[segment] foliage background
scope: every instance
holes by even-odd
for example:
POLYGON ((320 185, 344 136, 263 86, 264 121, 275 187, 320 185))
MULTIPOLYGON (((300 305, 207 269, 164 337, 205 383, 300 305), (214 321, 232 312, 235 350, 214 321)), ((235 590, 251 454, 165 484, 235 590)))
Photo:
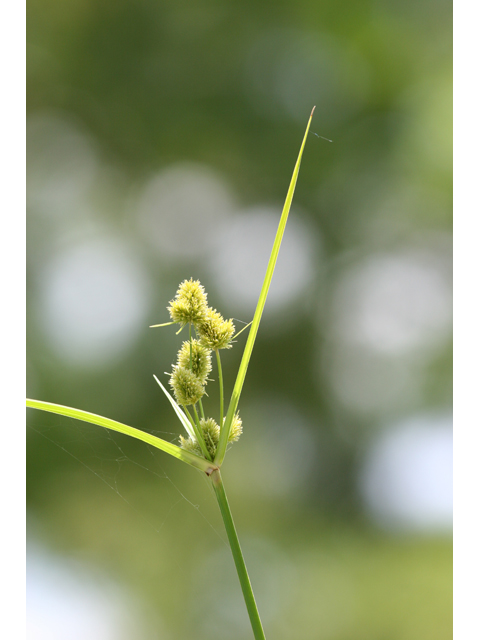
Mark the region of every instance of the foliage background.
MULTIPOLYGON (((443 1, 240 2, 125 0, 29 0, 27 18, 28 396, 89 410, 175 440, 179 426, 151 376, 168 371, 181 340, 172 329, 148 330, 148 325, 168 320, 165 307, 183 278, 199 278, 208 290, 210 303, 228 317, 250 321, 309 110, 317 105, 312 130, 334 142, 309 136, 286 237, 240 405, 246 433, 226 458, 225 480, 268 637, 343 640, 441 640, 451 635, 451 5, 443 1)), ((126 438, 52 416, 28 412, 28 433, 29 635, 38 639, 46 629, 50 638, 223 638, 249 638, 248 621, 211 489, 193 470, 126 438)), ((227 389, 232 387, 243 341, 224 358, 227 389)))

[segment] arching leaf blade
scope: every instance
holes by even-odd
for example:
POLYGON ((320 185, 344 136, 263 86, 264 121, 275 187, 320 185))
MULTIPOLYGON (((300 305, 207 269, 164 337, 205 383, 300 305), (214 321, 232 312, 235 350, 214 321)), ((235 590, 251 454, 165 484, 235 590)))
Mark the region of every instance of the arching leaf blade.
POLYGON ((151 434, 99 415, 66 406, 32 399, 26 399, 26 406, 32 408, 61 415, 93 424, 125 434, 147 443, 198 469, 210 475, 213 470, 218 467, 216 465, 192 453, 188 452, 177 446, 151 434))

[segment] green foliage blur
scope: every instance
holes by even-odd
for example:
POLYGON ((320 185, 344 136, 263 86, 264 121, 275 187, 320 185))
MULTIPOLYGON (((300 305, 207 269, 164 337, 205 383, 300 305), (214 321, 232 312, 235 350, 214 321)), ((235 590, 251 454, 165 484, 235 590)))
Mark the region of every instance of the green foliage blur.
MULTIPOLYGON (((442 0, 366 0, 273 2, 116 0, 30 0, 27 7, 27 223, 27 396, 101 414, 176 442, 181 432, 171 408, 152 377, 169 370, 184 337, 175 327, 147 328, 169 320, 166 308, 182 279, 199 279, 209 294, 209 303, 239 328, 251 320, 299 146, 312 106, 316 109, 282 249, 239 407, 245 433, 226 455, 224 478, 267 637, 292 640, 443 640, 451 637, 451 530, 448 506, 448 464, 441 466, 451 410, 451 112, 452 104, 451 4, 442 0)), ((126 437, 55 416, 27 411, 28 531, 33 548, 101 573, 123 589, 135 611, 134 633, 121 626, 115 638, 250 638, 249 622, 209 481, 185 465, 126 437)), ((247 332, 222 358, 228 402, 247 332)), ((213 389, 209 401, 215 413, 219 401, 213 389)))

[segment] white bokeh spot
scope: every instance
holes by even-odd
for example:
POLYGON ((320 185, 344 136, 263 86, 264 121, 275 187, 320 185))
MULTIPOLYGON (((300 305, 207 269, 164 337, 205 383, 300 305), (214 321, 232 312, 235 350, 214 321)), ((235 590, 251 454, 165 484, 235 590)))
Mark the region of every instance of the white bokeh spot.
POLYGON ((141 616, 141 608, 131 595, 110 580, 85 566, 48 553, 30 544, 27 551, 27 571, 26 582, 27 600, 26 604, 27 612, 26 622, 27 636, 29 640, 106 640, 129 640, 133 638, 144 639, 153 636, 147 634, 141 616))
POLYGON ((452 526, 453 510, 453 440, 452 419, 448 416, 416 416, 381 433, 369 450, 364 460, 359 479, 359 488, 368 510, 376 521, 386 528, 429 532, 434 531, 450 531, 452 526))
MULTIPOLYGON (((216 247, 210 258, 210 271, 212 279, 229 307, 246 318, 252 318, 258 300, 280 218, 281 209, 269 205, 246 210, 233 216, 220 228, 217 236, 216 247)), ((265 309, 265 318, 270 319, 301 298, 314 279, 319 259, 319 248, 315 233, 297 216, 291 212, 282 242, 265 309)), ((288 318, 283 316, 282 323, 288 323, 288 318)))
POLYGON ((367 346, 376 351, 394 355, 438 345, 450 334, 452 315, 452 291, 447 278, 428 253, 407 252, 402 253, 371 256, 363 263, 348 270, 341 278, 334 296, 332 326, 334 336, 348 343, 367 346))
POLYGON ((137 339, 139 331, 147 326, 147 316, 150 305, 151 285, 147 274, 141 262, 133 253, 130 246, 121 241, 104 238, 97 238, 77 245, 62 253, 55 255, 40 276, 40 292, 39 309, 44 331, 51 345, 61 358, 74 364, 95 366, 109 363, 127 351, 137 339))

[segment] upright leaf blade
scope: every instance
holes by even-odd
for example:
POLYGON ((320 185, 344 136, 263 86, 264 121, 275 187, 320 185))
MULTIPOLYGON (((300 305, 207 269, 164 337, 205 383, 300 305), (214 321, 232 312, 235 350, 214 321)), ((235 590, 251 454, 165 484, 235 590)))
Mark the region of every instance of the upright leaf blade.
POLYGON ((283 209, 266 272, 253 320, 240 365, 227 413, 224 424, 221 430, 219 442, 214 464, 221 465, 225 456, 228 439, 232 423, 238 404, 259 326, 272 278, 289 213, 298 176, 303 153, 313 114, 314 108, 309 119, 295 166, 283 209))
POLYGON ((32 408, 58 414, 114 430, 147 443, 200 470, 205 472, 209 475, 218 467, 214 464, 171 443, 145 432, 102 416, 81 410, 61 405, 30 399, 26 399, 26 406, 32 408))

